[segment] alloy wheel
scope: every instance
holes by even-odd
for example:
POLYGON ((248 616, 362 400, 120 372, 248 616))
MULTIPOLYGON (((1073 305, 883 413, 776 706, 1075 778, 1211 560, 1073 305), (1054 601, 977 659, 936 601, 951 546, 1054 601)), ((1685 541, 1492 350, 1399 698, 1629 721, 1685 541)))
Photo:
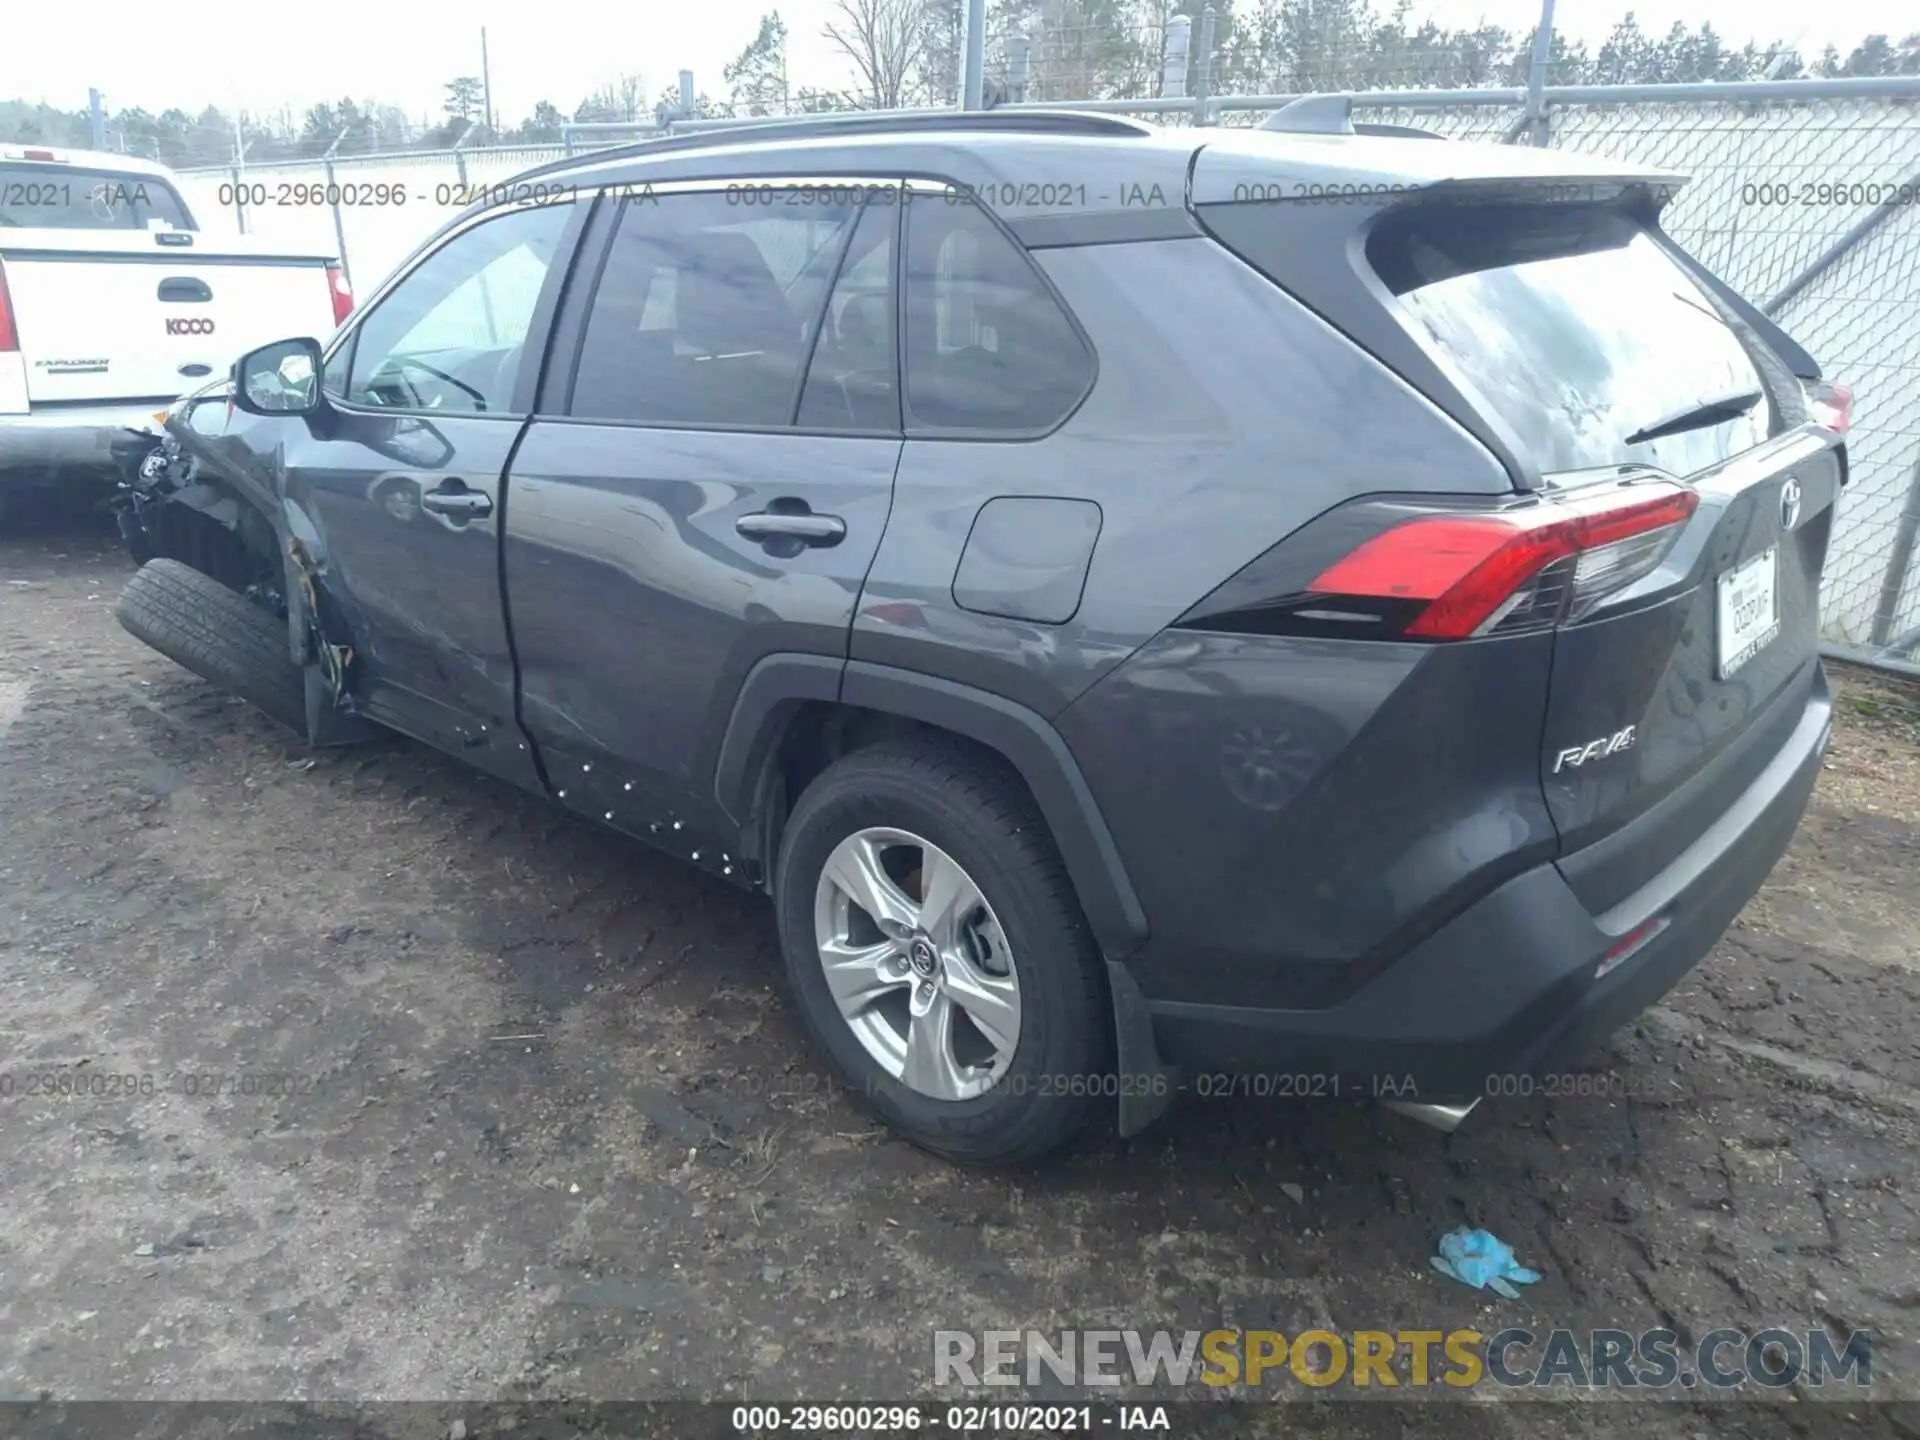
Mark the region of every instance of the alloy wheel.
POLYGON ((968 1100, 986 1092, 1005 1074, 1020 1041, 1021 1008, 1017 973, 1004 931, 979 887, 953 858, 921 837, 899 829, 869 826, 846 837, 830 853, 816 885, 815 940, 826 980, 842 1016, 867 1053, 886 1073, 918 1094, 945 1101, 968 1100))

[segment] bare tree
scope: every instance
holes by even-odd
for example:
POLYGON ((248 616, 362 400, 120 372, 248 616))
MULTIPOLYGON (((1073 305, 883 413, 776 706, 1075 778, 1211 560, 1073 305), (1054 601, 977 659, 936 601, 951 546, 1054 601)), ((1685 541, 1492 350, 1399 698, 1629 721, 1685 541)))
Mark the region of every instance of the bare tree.
POLYGON ((873 108, 890 109, 903 106, 926 33, 922 0, 836 0, 837 17, 825 23, 822 33, 845 53, 856 69, 867 100, 873 108))
POLYGON ((577 106, 575 119, 584 122, 636 122, 647 113, 646 84, 642 74, 629 72, 601 85, 577 106))

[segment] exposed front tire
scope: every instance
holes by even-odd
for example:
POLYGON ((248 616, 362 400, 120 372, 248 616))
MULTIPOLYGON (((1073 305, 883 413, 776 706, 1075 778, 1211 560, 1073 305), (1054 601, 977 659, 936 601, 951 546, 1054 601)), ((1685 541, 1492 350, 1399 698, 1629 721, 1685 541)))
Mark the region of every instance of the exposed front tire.
POLYGON ((162 558, 148 561, 125 586, 116 607, 116 618, 129 633, 191 671, 245 699, 279 723, 306 734, 304 675, 288 654, 287 623, 211 577, 176 560, 162 558))
POLYGON ((838 1078, 881 1119, 913 1143, 960 1162, 1003 1165, 1035 1159, 1070 1141, 1112 1095, 1110 1010, 1099 955, 1051 838, 1023 786, 995 760, 942 737, 910 737, 856 752, 830 767, 802 794, 786 826, 774 880, 778 923, 789 977, 803 1015, 838 1078))

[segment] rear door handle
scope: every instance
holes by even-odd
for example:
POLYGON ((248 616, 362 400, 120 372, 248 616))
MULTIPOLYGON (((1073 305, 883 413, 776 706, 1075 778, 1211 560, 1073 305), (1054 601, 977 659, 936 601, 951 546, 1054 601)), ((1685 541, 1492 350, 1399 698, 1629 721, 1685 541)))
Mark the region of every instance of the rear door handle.
POLYGON ((831 546, 840 542, 846 534, 846 523, 838 516, 805 512, 793 513, 762 511, 740 516, 736 521, 736 531, 745 538, 762 541, 783 537, 790 537, 812 546, 831 546))
POLYGON ((439 487, 422 495, 420 503, 425 510, 459 520, 469 520, 486 517, 493 512, 493 502, 486 493, 468 489, 460 480, 451 479, 443 482, 439 487))

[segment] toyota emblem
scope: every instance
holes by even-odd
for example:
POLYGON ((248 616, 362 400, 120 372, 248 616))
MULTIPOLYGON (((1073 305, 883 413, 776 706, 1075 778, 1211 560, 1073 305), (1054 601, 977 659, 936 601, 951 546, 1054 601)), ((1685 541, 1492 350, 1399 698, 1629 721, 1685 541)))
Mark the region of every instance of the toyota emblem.
POLYGON ((1783 531, 1790 531, 1795 528, 1800 518, 1802 507, 1802 490, 1797 478, 1789 476, 1782 488, 1780 497, 1781 519, 1783 531))

